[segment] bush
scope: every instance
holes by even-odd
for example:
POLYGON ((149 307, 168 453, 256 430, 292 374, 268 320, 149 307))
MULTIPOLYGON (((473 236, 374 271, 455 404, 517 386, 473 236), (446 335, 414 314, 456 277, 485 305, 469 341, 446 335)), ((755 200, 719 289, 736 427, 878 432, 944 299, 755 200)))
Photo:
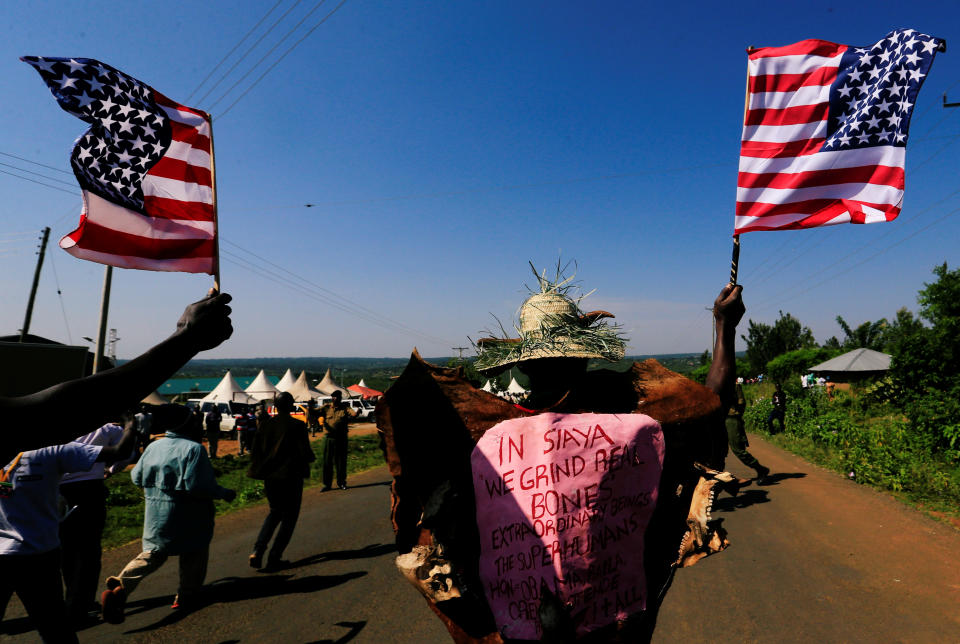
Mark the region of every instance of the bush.
POLYGON ((840 354, 842 350, 815 347, 799 349, 782 354, 767 363, 766 368, 767 372, 772 379, 785 385, 790 382, 798 380, 798 375, 808 373, 810 367, 830 359, 840 354))
MULTIPOLYGON (((877 405, 842 392, 837 392, 832 402, 821 388, 817 388, 787 399, 785 434, 772 437, 773 441, 818 463, 845 474, 858 482, 899 492, 926 505, 954 512, 960 505, 960 423, 950 421, 960 410, 960 389, 945 397, 935 390, 909 410, 912 422, 887 403, 877 405)), ((755 398, 743 416, 748 430, 766 435, 766 419, 772 407, 768 392, 755 398)))

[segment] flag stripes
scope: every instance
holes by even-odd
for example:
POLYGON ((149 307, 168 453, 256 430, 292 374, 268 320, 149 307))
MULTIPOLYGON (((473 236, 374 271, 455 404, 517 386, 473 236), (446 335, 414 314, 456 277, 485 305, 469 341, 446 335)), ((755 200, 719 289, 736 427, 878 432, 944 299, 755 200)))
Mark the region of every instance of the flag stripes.
POLYGON ((795 229, 843 223, 868 223, 893 220, 900 212, 905 183, 905 146, 910 115, 917 94, 940 41, 911 30, 896 30, 872 47, 855 48, 819 40, 808 40, 783 47, 760 48, 749 53, 747 107, 745 111, 738 179, 735 234, 757 230, 795 229))
POLYGON ((70 162, 82 187, 83 205, 79 227, 61 240, 60 246, 75 256, 120 267, 153 270, 215 273, 217 268, 216 213, 214 198, 211 128, 209 116, 200 110, 183 106, 136 79, 93 59, 42 58, 29 56, 22 59, 38 71, 63 109, 91 123, 90 129, 78 139, 70 162))

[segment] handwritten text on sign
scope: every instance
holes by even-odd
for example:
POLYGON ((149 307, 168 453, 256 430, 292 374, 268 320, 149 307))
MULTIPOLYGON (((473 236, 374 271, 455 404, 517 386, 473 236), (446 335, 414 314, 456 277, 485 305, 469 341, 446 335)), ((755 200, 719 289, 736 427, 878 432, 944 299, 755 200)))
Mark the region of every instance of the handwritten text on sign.
POLYGON ((505 421, 488 430, 476 445, 471 458, 481 546, 480 575, 500 632, 515 639, 539 639, 543 632, 537 615, 542 587, 558 596, 573 617, 580 635, 645 609, 646 591, 643 564, 644 532, 654 509, 663 460, 663 436, 658 422, 641 414, 543 414, 505 421))

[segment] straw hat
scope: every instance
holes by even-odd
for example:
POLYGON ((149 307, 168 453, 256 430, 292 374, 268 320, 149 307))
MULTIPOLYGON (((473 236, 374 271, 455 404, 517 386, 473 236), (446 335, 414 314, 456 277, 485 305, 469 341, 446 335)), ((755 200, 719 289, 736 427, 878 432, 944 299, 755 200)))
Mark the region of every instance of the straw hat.
POLYGON ((614 362, 623 358, 625 350, 624 340, 618 335, 619 327, 608 324, 602 320, 615 317, 606 311, 582 312, 577 303, 559 288, 567 282, 556 283, 548 281, 539 276, 541 291, 527 298, 519 311, 521 338, 481 338, 474 344, 478 352, 476 368, 482 371, 501 369, 523 361, 544 358, 599 358, 614 362))

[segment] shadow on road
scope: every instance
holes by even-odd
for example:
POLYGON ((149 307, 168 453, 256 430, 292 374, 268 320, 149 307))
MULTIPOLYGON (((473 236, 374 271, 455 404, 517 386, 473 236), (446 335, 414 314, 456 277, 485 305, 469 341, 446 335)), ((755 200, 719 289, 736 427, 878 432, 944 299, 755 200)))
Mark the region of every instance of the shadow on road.
POLYGON ((335 640, 328 639, 316 640, 308 644, 344 644, 354 639, 366 625, 367 621, 350 622, 344 621, 336 623, 337 626, 345 627, 351 629, 345 635, 335 640))
POLYGON ((730 512, 757 504, 766 503, 770 501, 767 491, 757 490, 743 490, 735 497, 731 497, 725 496, 714 501, 713 510, 723 512, 730 512))
POLYGON ((372 544, 359 549, 335 551, 330 551, 313 555, 290 563, 286 569, 290 569, 297 568, 327 561, 340 560, 348 560, 377 557, 388 554, 397 554, 397 547, 393 544, 372 544))
POLYGON ((758 482, 757 485, 766 487, 767 486, 777 485, 782 480, 790 479, 805 478, 808 474, 801 472, 797 472, 791 473, 784 472, 780 473, 772 473, 765 477, 762 482, 758 482))
MULTIPOLYGON (((134 634, 158 629, 177 623, 192 613, 217 603, 225 603, 291 594, 316 592, 328 589, 366 575, 366 571, 357 571, 341 575, 315 576, 296 578, 289 575, 281 575, 250 577, 228 577, 214 581, 209 586, 190 608, 185 608, 172 612, 155 623, 125 632, 125 634, 134 634)), ((140 608, 139 612, 172 602, 173 596, 166 596, 131 603, 127 606, 140 608)), ((128 615, 135 612, 128 610, 128 615)))
MULTIPOLYGON (((379 481, 381 482, 366 483, 353 485, 355 484, 348 485, 348 489, 357 489, 371 487, 385 486, 389 487, 391 483, 388 481, 379 481)), ((335 491, 334 489, 330 489, 331 492, 335 491)))
MULTIPOLYGON (((768 490, 752 489, 743 489, 736 497, 726 496, 714 500, 713 510, 723 512, 731 512, 754 505, 770 502, 768 490)), ((769 475, 761 482, 756 485, 766 487, 777 485, 781 480, 804 478, 807 474, 800 472, 794 473, 775 473, 769 475)))

